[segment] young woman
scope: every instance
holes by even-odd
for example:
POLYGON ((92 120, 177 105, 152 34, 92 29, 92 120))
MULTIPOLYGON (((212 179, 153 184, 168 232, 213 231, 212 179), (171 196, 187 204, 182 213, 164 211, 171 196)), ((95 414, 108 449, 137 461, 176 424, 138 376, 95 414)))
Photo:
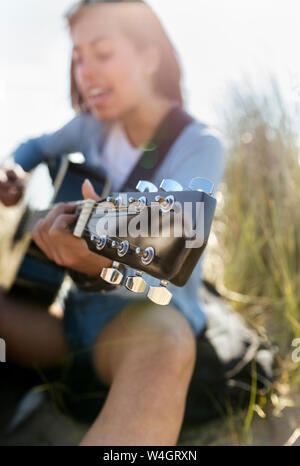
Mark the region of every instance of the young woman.
MULTIPOLYGON (((186 397, 195 362, 195 338, 205 330, 205 318, 197 294, 201 271, 201 262, 195 269, 188 283, 182 288, 170 287, 173 297, 169 306, 160 307, 122 288, 102 294, 73 290, 66 300, 63 321, 29 308, 8 305, 4 298, 0 311, 0 335, 6 339, 8 354, 11 358, 23 364, 45 367, 61 363, 71 354, 84 356, 82 364, 90 364, 99 381, 110 389, 105 404, 82 441, 81 445, 176 445, 184 414, 186 397)), ((78 114, 72 121, 56 133, 29 141, 18 148, 13 155, 15 162, 28 171, 48 156, 81 151, 90 165, 104 169, 111 180, 114 191, 118 191, 139 159, 158 128, 175 109, 184 105, 180 87, 181 73, 175 52, 155 13, 143 2, 90 2, 84 1, 67 14, 73 46, 71 77, 72 104, 78 114)), ((196 176, 208 178, 218 185, 222 176, 224 163, 221 144, 203 124, 194 120, 186 126, 168 152, 152 181, 158 185, 163 178, 172 178, 185 186, 196 176)), ((87 275, 91 282, 98 277, 102 268, 112 262, 90 252, 83 241, 71 236, 66 228, 74 219, 74 205, 60 204, 35 228, 34 239, 48 257, 60 264, 87 275)), ((82 188, 84 197, 99 199, 90 182, 86 181, 82 188)), ((14 184, 14 177, 11 172, 5 183, 14 184)))

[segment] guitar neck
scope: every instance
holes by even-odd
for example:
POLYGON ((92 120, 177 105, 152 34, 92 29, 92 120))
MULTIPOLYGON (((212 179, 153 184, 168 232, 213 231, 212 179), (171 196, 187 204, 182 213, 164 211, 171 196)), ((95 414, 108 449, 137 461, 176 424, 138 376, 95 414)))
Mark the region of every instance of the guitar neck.
MULTIPOLYGON (((53 209, 53 204, 52 206, 46 209, 34 211, 27 210, 21 222, 22 224, 22 231, 24 234, 28 233, 32 233, 33 230, 38 221, 46 217, 51 210, 53 209)), ((76 213, 80 213, 82 205, 83 206, 85 202, 86 201, 77 201, 76 204, 77 206, 76 213)))
POLYGON ((34 228, 38 221, 46 217, 51 210, 52 209, 44 209, 46 210, 34 211, 33 212, 27 211, 25 214, 21 222, 23 224, 21 228, 22 228, 22 233, 25 234, 31 234, 34 228))

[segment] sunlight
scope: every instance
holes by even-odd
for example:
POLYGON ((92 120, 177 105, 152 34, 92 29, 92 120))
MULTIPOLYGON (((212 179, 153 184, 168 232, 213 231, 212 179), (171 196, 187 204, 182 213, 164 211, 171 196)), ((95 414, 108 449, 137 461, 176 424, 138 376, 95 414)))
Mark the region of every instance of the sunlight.
MULTIPOLYGON (((295 0, 264 1, 256 0, 189 0, 185 2, 178 0, 150 0, 149 2, 158 14, 177 48, 184 71, 184 89, 188 109, 200 119, 216 124, 229 84, 251 81, 258 88, 262 89, 270 73, 274 74, 281 85, 283 93, 293 106, 299 107, 300 67, 297 57, 300 34, 298 24, 299 3, 295 0)), ((0 159, 9 154, 18 143, 27 138, 56 130, 73 116, 68 97, 68 73, 70 50, 70 43, 63 18, 65 12, 74 0, 54 0, 48 2, 37 0, 23 0, 18 6, 13 2, 2 2, 0 9, 0 54, 2 66, 2 75, 0 81, 0 122, 5 129, 0 142, 0 159)))

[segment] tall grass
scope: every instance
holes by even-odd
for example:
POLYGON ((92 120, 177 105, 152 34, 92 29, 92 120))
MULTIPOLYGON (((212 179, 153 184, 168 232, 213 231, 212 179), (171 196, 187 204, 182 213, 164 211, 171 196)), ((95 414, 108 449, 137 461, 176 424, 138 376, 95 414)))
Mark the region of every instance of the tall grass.
POLYGON ((227 165, 224 180, 219 195, 219 202, 209 252, 206 256, 205 273, 208 278, 213 279, 221 292, 231 299, 234 306, 277 343, 282 354, 291 357, 291 342, 294 336, 300 337, 300 174, 298 137, 293 118, 282 97, 275 82, 271 81, 270 86, 264 95, 258 95, 251 89, 247 92, 235 89, 231 91, 230 98, 222 124, 227 144, 227 165))

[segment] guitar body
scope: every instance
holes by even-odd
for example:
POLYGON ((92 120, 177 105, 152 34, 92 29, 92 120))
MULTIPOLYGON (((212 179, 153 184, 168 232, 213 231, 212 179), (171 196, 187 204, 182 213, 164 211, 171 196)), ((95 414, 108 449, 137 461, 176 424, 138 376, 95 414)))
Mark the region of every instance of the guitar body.
POLYGON ((32 197, 34 198, 34 209, 39 205, 36 201, 40 192, 45 189, 45 183, 52 184, 51 189, 55 192, 51 196, 51 202, 44 203, 42 207, 48 207, 51 203, 74 201, 82 198, 81 186, 85 178, 91 179, 100 194, 105 190, 109 189, 108 183, 105 177, 95 172, 85 165, 72 163, 67 157, 52 159, 47 166, 46 175, 38 169, 39 173, 33 175, 29 181, 24 197, 24 202, 19 206, 3 210, 3 216, 1 223, 5 225, 5 232, 1 238, 0 245, 0 284, 9 295, 23 295, 41 301, 46 305, 50 305, 54 300, 65 278, 65 269, 49 260, 31 239, 31 235, 25 231, 31 211, 32 197))
POLYGON ((16 261, 14 265, 14 276, 12 275, 7 283, 7 290, 10 295, 23 295, 43 303, 48 306, 54 301, 65 277, 65 269, 52 262, 36 247, 35 243, 31 241, 30 235, 23 235, 25 236, 12 247, 12 255, 18 258, 19 263, 16 261))
POLYGON ((10 208, 9 209, 5 208, 1 209, 1 224, 5 227, 1 233, 0 248, 0 284, 5 290, 9 290, 15 281, 18 274, 18 271, 26 254, 31 240, 29 235, 25 235, 18 241, 14 242, 13 238, 23 217, 26 208, 22 206, 10 208))

